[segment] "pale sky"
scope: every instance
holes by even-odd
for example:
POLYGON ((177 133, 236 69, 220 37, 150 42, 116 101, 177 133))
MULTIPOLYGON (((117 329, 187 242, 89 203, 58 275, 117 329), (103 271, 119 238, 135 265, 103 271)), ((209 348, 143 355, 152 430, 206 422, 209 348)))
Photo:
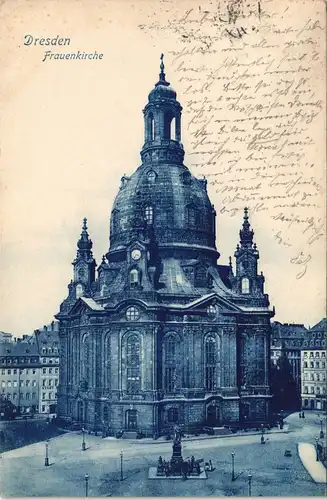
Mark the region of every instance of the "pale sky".
MULTIPOLYGON (((185 165, 189 166, 193 160, 189 125, 192 115, 185 105, 187 82, 181 81, 170 51, 181 49, 173 35, 165 29, 160 33, 141 29, 138 25, 150 22, 166 25, 168 17, 177 15, 172 2, 59 1, 48 2, 11 0, 2 4, 0 65, 2 69, 0 96, 1 128, 0 136, 1 154, 1 267, 0 330, 18 335, 31 332, 52 320, 67 292, 67 286, 72 276, 71 263, 75 256, 83 217, 87 217, 90 236, 94 244, 94 254, 99 265, 108 248, 109 234, 109 214, 123 174, 131 174, 140 164, 139 153, 143 143, 143 108, 147 102, 147 96, 158 78, 160 53, 164 51, 167 78, 175 89, 183 107, 182 140, 186 152, 185 165), (47 49, 57 52, 97 51, 104 54, 101 61, 58 60, 41 62, 47 49), (70 47, 23 46, 26 33, 36 37, 70 37, 70 47)), ((266 291, 276 309, 276 320, 284 322, 300 322, 312 326, 325 315, 325 250, 322 238, 310 251, 312 255, 306 274, 299 280, 290 259, 303 249, 299 243, 292 254, 272 237, 273 229, 265 216, 258 212, 250 218, 260 254, 259 268, 266 276, 266 291)), ((220 213, 223 197, 209 184, 208 193, 217 210, 217 247, 221 255, 218 263, 227 264, 238 243, 242 214, 232 217, 227 213, 220 213)), ((317 144, 312 175, 320 180, 325 163, 323 134, 317 144)), ((179 16, 191 6, 199 7, 193 0, 179 3, 179 16)), ((320 130, 325 130, 323 114, 313 125, 320 130)), ((318 79, 323 94, 324 80, 321 72, 318 79)), ((298 233, 290 232, 288 237, 295 240, 298 233)), ((212 53, 212 62, 221 55, 212 53)), ((324 211, 320 208, 320 215, 323 221, 324 211)), ((200 171, 191 171, 200 178, 200 171)))

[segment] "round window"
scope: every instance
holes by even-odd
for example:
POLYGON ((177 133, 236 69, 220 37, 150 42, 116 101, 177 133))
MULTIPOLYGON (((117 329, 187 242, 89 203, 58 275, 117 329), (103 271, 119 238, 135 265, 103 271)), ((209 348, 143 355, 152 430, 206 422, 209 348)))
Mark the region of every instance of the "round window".
POLYGON ((140 313, 139 315, 139 310, 134 306, 132 306, 128 308, 126 312, 126 317, 128 321, 135 321, 139 319, 140 313))
POLYGON ((212 318, 216 317, 218 310, 216 305, 210 304, 207 308, 207 313, 210 318, 212 318))

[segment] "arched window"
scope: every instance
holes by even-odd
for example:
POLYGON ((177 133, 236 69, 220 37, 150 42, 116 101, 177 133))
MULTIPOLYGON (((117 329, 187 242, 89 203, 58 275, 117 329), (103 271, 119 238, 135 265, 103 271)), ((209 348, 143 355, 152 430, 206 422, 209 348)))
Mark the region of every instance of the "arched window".
POLYGON ((216 368, 217 354, 216 341, 214 337, 210 335, 206 337, 205 342, 205 388, 210 391, 215 390, 216 386, 216 368))
POLYGON ((84 377, 85 381, 89 382, 90 377, 91 373, 91 368, 90 363, 91 365, 90 347, 89 340, 85 338, 83 345, 83 361, 84 373, 84 377))
POLYGON ((176 339, 174 335, 169 335, 165 338, 164 345, 164 387, 167 392, 173 392, 176 390, 177 372, 176 374, 178 358, 177 357, 177 351, 178 347, 176 339))
POLYGON ((169 141, 172 137, 172 139, 175 140, 176 132, 176 123, 175 118, 171 112, 169 112, 164 114, 164 139, 168 139, 169 141), (172 131, 172 127, 173 125, 173 129, 172 131))
POLYGON ((108 292, 108 286, 107 288, 106 284, 103 284, 101 288, 101 292, 100 293, 101 297, 107 296, 106 295, 108 292))
POLYGON ((118 232, 119 230, 119 222, 120 218, 119 215, 119 210, 115 209, 112 211, 111 218, 111 230, 114 232, 118 232))
POLYGON ((140 392, 141 387, 140 352, 140 341, 137 335, 133 334, 128 337, 126 347, 126 366, 127 374, 126 387, 127 393, 131 394, 140 392))
POLYGON ((78 384, 80 364, 81 365, 79 357, 80 356, 79 343, 79 338, 76 333, 75 335, 74 333, 72 344, 72 361, 73 361, 71 366, 74 384, 78 384))
POLYGON ((187 210, 187 215, 188 223, 190 227, 196 227, 198 220, 198 212, 196 208, 192 205, 193 206, 189 206, 187 210))
POLYGON ((83 288, 84 287, 80 284, 79 283, 76 287, 76 298, 82 297, 84 293, 83 288))
POLYGON ((156 179, 156 173, 152 170, 150 170, 147 174, 147 178, 149 183, 154 184, 156 179))
POLYGON ((130 272, 130 286, 133 287, 137 287, 139 284, 139 273, 137 269, 132 269, 130 272))
POLYGON ((242 293, 247 294, 251 293, 250 292, 250 283, 248 278, 243 278, 241 283, 242 289, 242 293))
POLYGON ((155 123, 154 118, 152 113, 151 112, 148 116, 147 121, 147 140, 149 141, 153 141, 155 136, 155 123))
POLYGON ((176 140, 176 121, 175 117, 173 117, 170 124, 170 139, 172 140, 176 140))
POLYGON ((153 207, 149 205, 145 207, 145 220, 146 220, 148 224, 153 224, 153 207))

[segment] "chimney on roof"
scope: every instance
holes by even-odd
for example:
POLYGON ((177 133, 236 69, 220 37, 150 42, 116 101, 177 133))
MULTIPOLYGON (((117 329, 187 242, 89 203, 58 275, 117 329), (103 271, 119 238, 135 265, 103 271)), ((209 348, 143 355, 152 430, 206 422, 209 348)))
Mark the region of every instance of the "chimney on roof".
POLYGON ((26 334, 23 335, 23 340, 26 340, 28 337, 28 335, 26 334))
POLYGON ((54 331, 54 321, 52 321, 51 324, 51 330, 54 331))
POLYGON ((47 326, 45 324, 43 328, 45 332, 46 330, 47 332, 47 326))

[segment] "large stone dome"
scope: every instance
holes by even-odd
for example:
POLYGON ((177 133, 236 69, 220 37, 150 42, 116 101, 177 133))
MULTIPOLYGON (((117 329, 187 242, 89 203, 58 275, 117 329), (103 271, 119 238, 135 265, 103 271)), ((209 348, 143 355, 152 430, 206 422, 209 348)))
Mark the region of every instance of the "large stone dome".
POLYGON ((184 165, 166 163, 157 165, 143 164, 136 170, 130 178, 124 177, 118 194, 115 200, 111 216, 110 239, 110 253, 125 249, 133 239, 144 239, 149 228, 151 226, 160 249, 167 249, 184 250, 188 249, 194 253, 202 252, 216 255, 215 244, 215 214, 206 191, 206 181, 196 179, 184 165))
POLYGON ((198 258, 200 252, 202 257, 215 261, 218 255, 215 246, 215 211, 208 198, 205 180, 196 179, 183 164, 184 150, 181 141, 181 115, 182 109, 175 92, 165 78, 163 59, 162 55, 159 79, 148 97, 148 102, 143 110, 144 118, 144 143, 141 153, 142 165, 129 177, 124 176, 112 210, 110 229, 110 249, 108 255, 109 260, 123 260, 126 254, 125 250, 135 240, 146 242, 150 238, 158 244, 162 256, 165 255, 184 258, 198 258))

